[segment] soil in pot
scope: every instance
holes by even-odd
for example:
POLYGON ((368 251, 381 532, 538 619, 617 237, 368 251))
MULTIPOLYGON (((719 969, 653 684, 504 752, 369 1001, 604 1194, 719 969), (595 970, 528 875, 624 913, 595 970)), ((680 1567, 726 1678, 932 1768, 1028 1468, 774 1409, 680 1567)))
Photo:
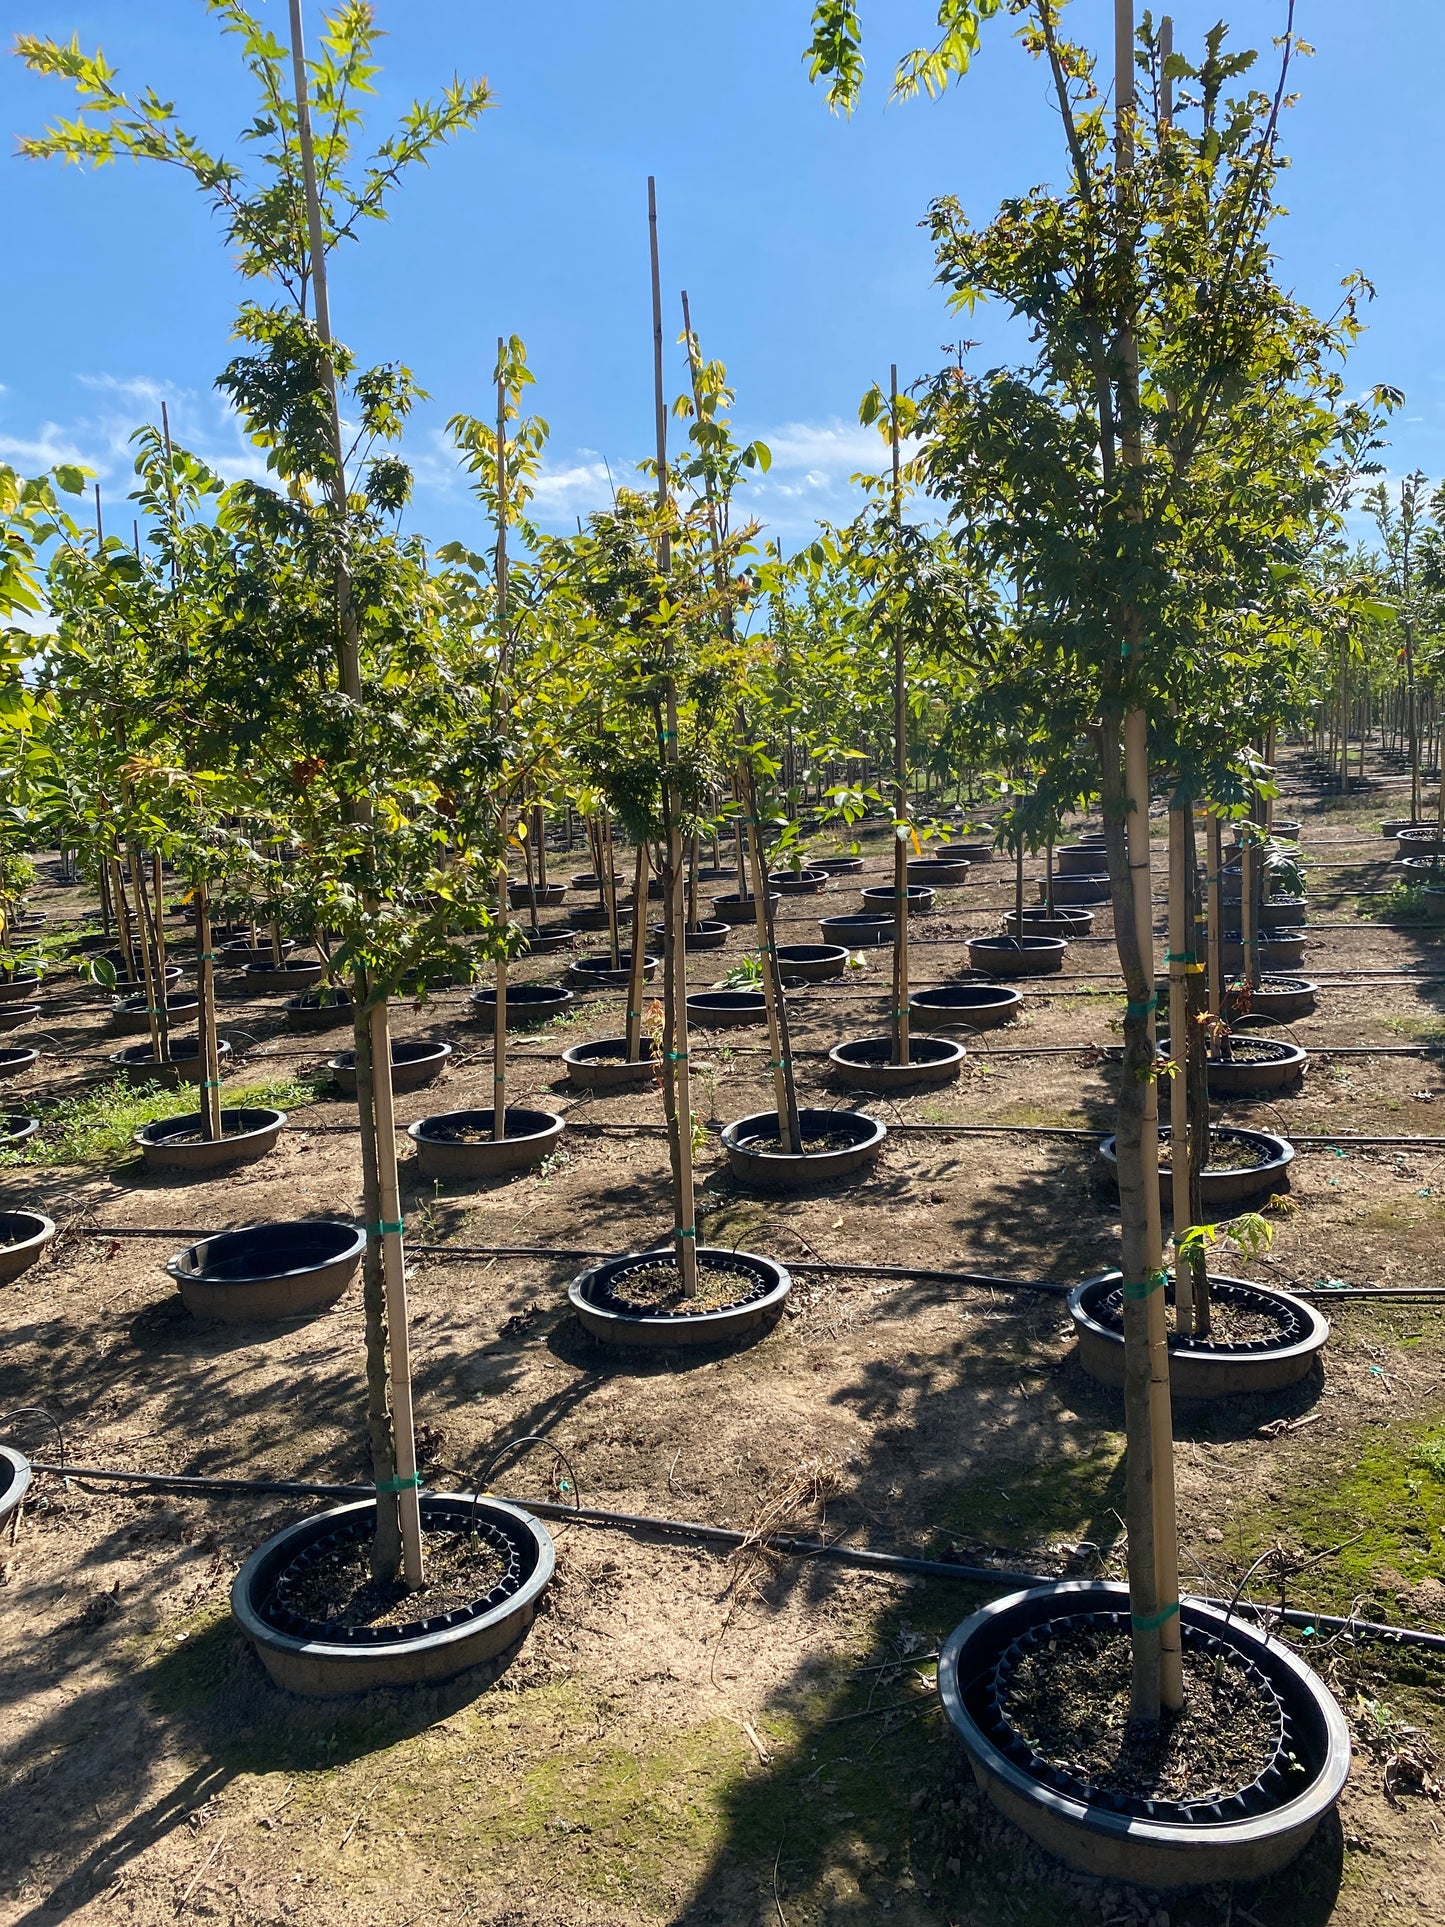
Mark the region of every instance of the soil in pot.
POLYGON ((562 1062, 571 1081, 583 1088, 604 1090, 632 1088, 653 1083, 657 1067, 652 1038, 643 1035, 638 1043, 642 1055, 636 1059, 628 1059, 628 1041, 625 1037, 596 1040, 569 1047, 562 1054, 562 1062))
POLYGON ((783 895, 816 895, 823 891, 830 880, 829 873, 820 869, 804 869, 799 871, 786 871, 769 874, 768 881, 771 889, 783 895))
MULTIPOLYGON (((515 983, 508 987, 506 1007, 506 1025, 508 1029, 539 1024, 564 1013, 575 1002, 574 993, 560 985, 515 983)), ((475 1018, 484 1024, 495 1024, 497 997, 494 989, 486 988, 474 991, 470 999, 475 1018)))
MULTIPOLYGON (((732 925, 717 920, 699 919, 698 925, 685 931, 684 946, 686 953, 703 953, 724 947, 731 933, 732 925)), ((660 953, 663 949, 666 936, 665 926, 659 922, 649 925, 649 938, 660 953)))
POLYGON ((842 1083, 856 1090, 883 1093, 920 1084, 936 1086, 951 1082, 961 1071, 966 1055, 964 1046, 951 1039, 910 1033, 907 1063, 893 1064, 893 1039, 889 1034, 851 1040, 833 1048, 828 1054, 829 1067, 842 1083))
POLYGON ((595 1302, 614 1310, 651 1316, 688 1316, 744 1304, 765 1294, 769 1283, 756 1273, 718 1261, 698 1265, 696 1295, 684 1297, 680 1270, 670 1256, 655 1263, 627 1269, 617 1281, 596 1296, 595 1302))
POLYGON ((419 1591, 408 1590, 400 1581, 378 1582, 370 1574, 370 1540, 343 1534, 331 1535, 281 1574, 262 1610, 270 1617, 295 1616, 320 1629, 316 1636, 359 1627, 399 1627, 485 1602, 497 1604, 511 1592, 509 1547, 490 1533, 423 1519, 425 1586, 419 1591))

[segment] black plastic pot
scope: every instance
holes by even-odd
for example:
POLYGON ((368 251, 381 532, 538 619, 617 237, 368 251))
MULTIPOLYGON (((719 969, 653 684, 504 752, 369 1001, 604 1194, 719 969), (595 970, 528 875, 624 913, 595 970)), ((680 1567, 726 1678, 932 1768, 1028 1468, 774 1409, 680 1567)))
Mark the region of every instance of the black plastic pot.
MULTIPOLYGON (((567 912, 568 922, 574 930, 588 932, 607 931, 611 926, 607 907, 593 903, 572 905, 567 912)), ((616 909, 619 931, 630 922, 633 905, 632 898, 618 898, 616 909)))
POLYGON ((1098 875, 1104 867, 1102 860, 1103 845, 1102 839, 1097 842, 1086 840, 1056 848, 1054 852, 1055 876, 1098 875))
MULTIPOLYGON (((1169 1339, 1171 1393, 1176 1397, 1206 1398, 1278 1391, 1306 1377, 1330 1335, 1327 1321, 1307 1303, 1286 1293, 1231 1277, 1210 1277, 1211 1300, 1222 1307, 1261 1313, 1275 1322, 1273 1333, 1241 1345, 1184 1335, 1171 1328, 1169 1339)), ((1079 1362, 1094 1380, 1118 1390, 1124 1385, 1124 1353, 1121 1273, 1114 1272, 1083 1282, 1070 1293, 1068 1307, 1079 1346, 1079 1362)), ((1169 1306, 1176 1302, 1173 1281, 1166 1287, 1169 1306)))
MULTIPOLYGON (((149 1033, 149 1007, 146 995, 143 991, 137 996, 112 999, 110 1025, 113 1032, 119 1035, 140 1035, 149 1033)), ((178 1018, 194 1020, 200 1001, 198 993, 174 991, 166 995, 165 1004, 168 1017, 173 1021, 178 1018)))
POLYGON ((10 1284, 33 1266, 56 1235, 56 1225, 40 1212, 17 1211, 0 1211, 0 1285, 10 1284))
MULTIPOLYGON (((685 930, 684 950, 686 954, 710 952, 724 947, 731 933, 732 925, 716 920, 699 919, 697 928, 685 930)), ((661 922, 649 925, 648 935, 659 953, 664 949, 666 938, 666 927, 661 922)))
POLYGON ((543 955, 569 949, 575 944, 576 931, 571 925, 543 925, 534 930, 522 926, 523 954, 543 955))
MULTIPOLYGON (((616 988, 628 986, 631 975, 631 952, 619 951, 619 967, 613 968, 609 952, 573 959, 568 966, 568 976, 578 989, 616 988)), ((650 954, 643 957, 643 982, 651 982, 661 961, 650 954)))
POLYGON ((220 1233, 176 1253, 166 1265, 189 1312, 230 1323, 310 1316, 337 1301, 358 1273, 366 1241, 365 1231, 351 1224, 319 1219, 265 1223, 220 1233))
POLYGON ((651 1037, 643 1036, 638 1044, 642 1055, 636 1059, 629 1059, 627 1038, 612 1038, 581 1043, 562 1051, 562 1061, 571 1082, 581 1088, 605 1092, 649 1086, 655 1080, 657 1065, 651 1037))
MULTIPOLYGON (((1085 905, 1107 903, 1111 896, 1111 885, 1107 874, 1102 872, 1055 875, 1053 883, 1053 899, 1056 905, 1085 905)), ((1041 881, 1039 885, 1040 901, 1044 900, 1047 886, 1041 881)))
POLYGON ((354 1011, 353 1000, 348 992, 325 989, 306 992, 287 999, 284 1005, 284 1019, 287 1029, 316 1033, 352 1024, 354 1011))
MULTIPOLYGON (((268 968, 274 964, 274 950, 270 943, 254 945, 242 940, 221 945, 216 953, 217 964, 222 967, 247 968, 256 965, 268 968)), ((283 958, 296 949, 295 940, 282 941, 281 948, 283 958)))
MULTIPOLYGON (((508 986, 506 1002, 506 1026, 508 1030, 534 1026, 564 1013, 575 1001, 575 992, 563 986, 547 984, 517 983, 508 986)), ((485 1025, 495 1025, 497 996, 494 988, 481 988, 472 993, 470 1001, 475 1018, 485 1025)))
POLYGON ((291 994, 313 987, 321 982, 325 966, 319 959, 289 963, 278 971, 269 959, 263 963, 253 963, 246 966, 242 979, 247 992, 262 994, 281 992, 291 994))
MULTIPOLYGON (((606 879, 596 873, 584 872, 575 875, 569 882, 574 890, 590 891, 599 893, 605 887, 606 879)), ((625 887, 625 881, 620 872, 614 872, 611 879, 613 888, 619 892, 625 887)))
POLYGON ((959 887, 966 883, 970 864, 965 858, 935 857, 931 858, 915 858, 908 860, 906 870, 907 882, 939 889, 959 887))
POLYGON ((841 976, 847 968, 849 952, 842 944, 791 944, 777 946, 775 955, 782 971, 793 979, 808 983, 826 982, 841 976))
MULTIPOLYGON (((1211 1141, 1229 1140, 1261 1153, 1261 1162, 1241 1169, 1206 1165, 1200 1178, 1202 1206, 1207 1209, 1236 1205, 1264 1193, 1288 1187, 1288 1169, 1295 1156, 1293 1147, 1282 1136, 1230 1127, 1215 1127, 1211 1132, 1211 1141)), ((1162 1165, 1159 1172, 1160 1195, 1167 1210, 1172 1200, 1172 1173, 1162 1165)), ((1099 1153, 1112 1170, 1116 1165, 1115 1139, 1112 1134, 1103 1139, 1099 1153)), ((1160 1144, 1170 1141, 1169 1126, 1159 1127, 1160 1144)))
MULTIPOLYGON (((714 919, 733 927, 755 924, 757 913, 757 900, 752 895, 745 899, 736 895, 723 895, 712 899, 714 919)), ((770 891, 769 908, 775 912, 781 900, 780 894, 770 891)))
POLYGON ((10 1032, 20 1028, 31 1022, 42 1013, 43 1006, 37 1004, 14 1004, 0 1007, 0 1033, 10 1032))
MULTIPOLYGON (((142 989, 144 985, 144 972, 140 950, 133 952, 131 979, 126 979, 123 953, 117 949, 100 952, 100 961, 109 964, 116 974, 117 984, 129 984, 132 989, 142 989)), ((168 962, 164 974, 168 990, 178 982, 183 973, 180 964, 168 962)))
POLYGON ((1396 840, 1402 832, 1410 830, 1435 831, 1439 826, 1435 819, 1391 819, 1381 824, 1381 834, 1387 840, 1396 840))
POLYGON ((221 1110, 222 1137, 212 1142, 192 1135, 202 1130, 203 1120, 200 1113, 182 1115, 141 1126, 133 1135, 148 1169, 190 1173, 210 1172, 258 1160, 272 1149, 287 1121, 287 1113, 266 1107, 221 1110))
POLYGON ((40 1054, 38 1048, 17 1048, 0 1049, 0 1082, 19 1075, 30 1068, 38 1061, 40 1054))
MULTIPOLYGON (((1296 969, 1303 963, 1307 939, 1303 932, 1286 928, 1260 937, 1258 946, 1261 966, 1268 971, 1282 971, 1296 969)), ((1224 968, 1237 971, 1244 967, 1245 949, 1240 931, 1225 932, 1221 941, 1221 962, 1224 968)))
POLYGON ((829 873, 823 869, 805 868, 797 872, 788 870, 770 873, 768 879, 770 889, 782 895, 820 895, 827 887, 831 880, 829 873))
POLYGON ((1277 1092, 1301 1081, 1307 1071, 1309 1060, 1306 1049, 1283 1040, 1267 1038, 1251 1031, 1234 1042, 1244 1047, 1244 1054, 1238 1058, 1209 1057, 1207 1061, 1208 1091, 1212 1099, 1277 1092))
POLYGON ((971 863, 982 863, 994 861, 996 853, 991 837, 987 839, 980 837, 951 838, 949 848, 959 857, 965 859, 971 863))
POLYGON ((377 1689, 436 1684, 476 1670, 479 1685, 497 1677, 520 1648, 555 1569, 553 1542, 543 1525, 520 1508, 490 1496, 423 1494, 420 1501, 423 1532, 476 1533, 502 1554, 507 1569, 493 1592, 465 1607, 394 1626, 343 1628, 310 1621, 287 1605, 287 1577, 315 1548, 349 1542, 368 1545, 375 1533, 376 1503, 370 1499, 333 1508, 277 1532, 251 1555, 232 1584, 232 1613, 275 1683, 307 1697, 335 1697, 377 1689))
MULTIPOLYGON (((1026 906, 1023 915, 1024 934, 1072 939, 1091 935, 1095 913, 1082 908, 1067 908, 1057 905, 1052 916, 1042 904, 1038 906, 1026 906)), ((1005 933, 1009 935, 1018 935, 1016 913, 1011 910, 1004 914, 1005 933)))
POLYGON ((875 1163, 887 1135, 885 1125, 863 1112, 804 1108, 798 1115, 803 1136, 846 1135, 849 1141, 839 1147, 818 1152, 786 1154, 763 1148, 765 1142, 778 1136, 777 1112, 755 1114, 725 1125, 720 1139, 733 1176, 749 1186, 771 1192, 797 1190, 851 1176, 875 1163))
POLYGON ((966 1055, 964 1046, 948 1038, 909 1034, 909 1062, 899 1066, 892 1062, 893 1042, 890 1036, 874 1036, 847 1041, 829 1051, 828 1061, 834 1077, 847 1088, 881 1094, 909 1088, 943 1086, 959 1076, 966 1055))
POLYGON ((0 978, 0 1007, 28 1001, 37 993, 42 980, 38 972, 24 972, 0 978))
POLYGON ((686 996, 686 1012, 690 1024, 709 1029, 733 1028, 762 1023, 766 1017, 766 998, 761 990, 739 989, 719 989, 693 992, 686 996))
POLYGON ((529 886, 523 881, 511 881, 509 885, 509 900, 511 908, 519 910, 548 909, 558 907, 565 899, 569 886, 566 881, 549 882, 544 886, 537 885, 529 886))
MULTIPOLYGON (((156 1063, 153 1047, 149 1042, 128 1046, 110 1055, 108 1061, 134 1086, 153 1082, 167 1089, 174 1089, 187 1082, 198 1084, 203 1074, 204 1061, 200 1054, 198 1037, 192 1036, 169 1039, 170 1061, 163 1063, 156 1063)), ((223 1070, 231 1054, 230 1044, 222 1039, 218 1045, 218 1056, 223 1070)))
POLYGON ((860 855, 853 856, 823 857, 809 857, 810 868, 823 871, 831 877, 849 876, 861 873, 864 866, 864 858, 860 855))
POLYGON ((994 1600, 955 1629, 938 1659, 938 1688, 946 1716, 967 1751, 977 1782, 994 1805, 1038 1844, 1072 1866, 1109 1880, 1154 1888, 1257 1879, 1276 1872, 1297 1856, 1340 1796, 1350 1765, 1350 1738, 1343 1714, 1322 1683, 1287 1647, 1219 1611, 1187 1599, 1180 1608, 1185 1644, 1208 1653, 1215 1641, 1252 1665, 1279 1705, 1280 1748, 1265 1775, 1242 1793, 1184 1807, 1104 1795, 1038 1758, 1003 1720, 998 1701, 999 1669, 1061 1619, 1094 1614, 1127 1637, 1129 1605, 1127 1588, 1117 1584, 1063 1582, 994 1600))
POLYGON ((889 945, 894 941, 894 919, 891 915, 885 916, 858 913, 820 918, 820 930, 825 941, 831 945, 843 946, 851 950, 889 945))
MULTIPOLYGON (((392 1083, 393 1093, 405 1093, 427 1087, 437 1080, 453 1054, 452 1044, 434 1040, 393 1040, 391 1044, 392 1083)), ((334 1082, 344 1095, 355 1097, 358 1090, 354 1050, 345 1050, 328 1059, 328 1066, 334 1082)))
POLYGON ((696 872, 696 879, 698 883, 726 881, 735 881, 737 874, 735 867, 723 865, 701 865, 696 872))
POLYGON ((698 1268, 722 1267, 743 1272, 753 1281, 753 1289, 738 1301, 709 1310, 660 1313, 631 1309, 625 1296, 628 1273, 676 1260, 670 1250, 646 1252, 608 1260, 580 1274, 569 1287, 569 1300, 582 1326, 592 1337, 613 1345, 654 1349, 675 1349, 755 1341, 768 1333, 778 1321, 791 1288, 790 1274, 777 1262, 752 1254, 702 1247, 697 1251, 698 1268))
POLYGON ((20 1113, 0 1113, 0 1149, 16 1150, 39 1131, 40 1120, 20 1113))
MULTIPOLYGON (((889 884, 862 888, 859 893, 866 913, 889 916, 890 921, 895 917, 897 898, 895 885, 889 884)), ((906 913, 911 916, 932 913, 935 903, 935 891, 925 884, 908 884, 906 888, 906 913)))
POLYGON ((970 967, 983 973, 999 976, 1030 976, 1056 973, 1061 970, 1068 945, 1067 939, 1051 935, 1026 934, 1021 938, 1011 935, 970 939, 967 946, 970 967))
POLYGON ((1303 897, 1272 897, 1264 900, 1260 910, 1260 925, 1262 930, 1271 934, 1285 930, 1292 930, 1304 925, 1307 920, 1307 899, 1303 897))
POLYGON ((0 1444, 0 1526, 3 1526, 21 1504, 31 1483, 32 1473, 29 1462, 17 1449, 0 1444))
POLYGON ((957 983, 912 991, 909 1000, 910 1012, 934 1025, 965 1026, 975 1029, 990 1029, 1016 1020, 1023 1010, 1023 995, 1011 987, 989 984, 957 983))
POLYGON ((463 1128, 491 1132, 494 1114, 492 1108, 463 1110, 424 1118, 408 1127, 408 1135, 416 1146, 418 1174, 429 1179, 478 1179, 534 1168, 556 1149, 565 1128, 564 1118, 539 1110, 509 1106, 505 1110, 506 1137, 499 1141, 486 1137, 468 1141, 452 1139, 447 1133, 463 1128))
POLYGON ((1437 824, 1402 828, 1398 833, 1396 839, 1400 856, 1435 858, 1445 854, 1445 831, 1437 824))
POLYGON ((1290 976, 1265 974, 1259 986, 1251 990, 1249 1005, 1251 1011, 1272 1021, 1288 1022, 1311 1015, 1315 1010, 1319 986, 1309 980, 1290 976))

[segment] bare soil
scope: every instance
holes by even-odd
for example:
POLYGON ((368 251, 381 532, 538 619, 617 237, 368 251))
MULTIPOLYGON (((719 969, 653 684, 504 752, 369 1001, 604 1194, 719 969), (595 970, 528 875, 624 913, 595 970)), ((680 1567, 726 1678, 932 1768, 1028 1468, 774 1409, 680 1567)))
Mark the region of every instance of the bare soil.
MULTIPOLYGON (((926 1927, 1168 1920, 1176 1926, 1432 1923, 1445 1916, 1445 1836, 1434 1793, 1445 1743, 1445 1675, 1431 1656, 1320 1633, 1301 1644, 1342 1697, 1358 1749, 1340 1812, 1286 1877, 1237 1894, 1146 1895, 1062 1871, 991 1812, 950 1750, 931 1681, 938 1640, 997 1587, 895 1577, 575 1524, 558 1524, 558 1579, 520 1656, 500 1681, 338 1703, 293 1701, 272 1686, 227 1613, 230 1579, 259 1541, 323 1500, 157 1492, 42 1474, 0 1557, 1 1923, 297 1922, 302 1927, 397 1927, 413 1918, 518 1927, 900 1920, 926 1927)), ((490 1482, 500 1491, 744 1528, 765 1521, 819 1538, 1046 1573, 1122 1575, 1122 1411, 1077 1365, 1061 1301, 1034 1292, 802 1271, 778 1328, 754 1348, 709 1358, 617 1358, 584 1339, 565 1298, 581 1259, 486 1255, 495 1247, 645 1250, 673 1224, 660 1093, 579 1094, 561 1076, 565 1044, 618 1033, 625 995, 603 989, 509 1051, 510 1100, 566 1115, 560 1150, 540 1171, 474 1182, 421 1182, 402 1138, 417 1425, 428 1487, 468 1491, 508 1442, 539 1437, 490 1482)), ((214 1177, 145 1173, 138 1164, 6 1168, 5 1205, 45 1210, 62 1228, 43 1260, 4 1292, 0 1408, 47 1407, 73 1464, 349 1484, 368 1479, 359 1285, 319 1318, 249 1328, 192 1321, 162 1268, 194 1236, 269 1219, 360 1214, 355 1110, 335 1095, 301 1106, 267 1159, 214 1177)), ((1106 905, 1057 978, 1026 986, 1020 1023, 967 1037, 965 1073, 949 1089, 866 1102, 891 1133, 871 1172, 795 1199, 751 1198, 732 1181, 712 1131, 773 1105, 766 1046, 715 1035, 695 1054, 700 1238, 799 1262, 904 1264, 1073 1282, 1118 1261, 1117 1198, 1097 1146, 1111 1118, 1121 994, 1106 905)), ((1444 1285, 1445 1125, 1440 1056, 1396 1054, 1445 1043, 1445 925, 1365 920, 1395 876, 1377 823, 1401 808, 1391 789, 1346 806, 1290 795, 1311 867, 1308 974, 1322 985, 1318 1012, 1283 1031, 1314 1053, 1298 1091, 1213 1106, 1214 1120, 1296 1136, 1289 1194, 1270 1207, 1273 1247, 1251 1264, 1226 1251, 1219 1267, 1282 1286, 1444 1285), (1397 1143, 1298 1142, 1344 1132, 1397 1143)), ((1445 1415, 1445 1335, 1436 1303, 1326 1300, 1333 1331, 1320 1371, 1287 1393, 1176 1411, 1178 1508, 1186 1585, 1225 1598, 1260 1557, 1248 1595, 1445 1630, 1444 1483, 1430 1468, 1445 1415)), ((39 1064, 7 1087, 7 1106, 38 1111, 108 1075, 107 998, 59 971, 43 987, 39 1064)), ((800 994, 792 1041, 805 1104, 854 1106, 826 1080, 826 1050, 884 1026, 891 958, 874 950, 847 980, 800 994)), ((398 1098, 398 1120, 491 1103, 490 1040, 460 988, 396 1010, 397 1036, 446 1038, 457 1049, 437 1087, 398 1098)), ((221 987, 228 1086, 322 1069, 339 1037, 286 1031, 280 998, 221 987)), ((967 936, 996 929, 1013 893, 1006 866, 981 864, 911 936, 917 983, 955 975, 967 936)), ((809 941, 855 885, 780 906, 783 940, 809 941)), ((36 894, 54 934, 82 901, 50 883, 36 894)), ((59 1450, 43 1420, 6 1427, 38 1459, 59 1450)), ((516 965, 537 981, 558 981, 566 957, 516 965)), ((869 870, 885 879, 886 846, 870 828, 869 870)))

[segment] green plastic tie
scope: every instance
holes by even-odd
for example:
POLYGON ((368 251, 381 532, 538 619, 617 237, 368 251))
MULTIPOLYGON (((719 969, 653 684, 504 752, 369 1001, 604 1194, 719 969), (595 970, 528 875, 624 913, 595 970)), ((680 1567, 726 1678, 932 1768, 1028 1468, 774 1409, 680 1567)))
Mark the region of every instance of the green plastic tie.
POLYGON ((1188 952, 1175 953, 1167 950, 1164 954, 1164 962, 1169 963, 1195 964, 1198 960, 1194 953, 1188 952))
POLYGON ((398 1494, 405 1490, 421 1488, 422 1480, 419 1471, 408 1475, 399 1475, 392 1479, 376 1482, 375 1489, 378 1494, 398 1494))
POLYGON ((686 1051, 681 1053, 671 1050, 665 1053, 666 1061, 673 1063, 680 1063, 689 1061, 689 1055, 686 1051))
POLYGON ((696 1240, 697 1233, 695 1227, 691 1228, 686 1228, 674 1227, 673 1236, 681 1238, 689 1238, 696 1240))
POLYGON ((1131 1625, 1138 1631, 1151 1631, 1159 1629, 1180 1613, 1180 1603, 1176 1600, 1154 1613, 1142 1615, 1131 1613, 1131 1625))
POLYGON ((212 1089, 217 1090, 221 1089, 222 1085, 220 1080, 204 1079, 200 1081, 198 1088, 202 1090, 212 1089))
POLYGON ((791 1067, 791 1059, 783 1059, 775 1061, 769 1063, 768 1069, 785 1070, 791 1067))
POLYGON ((1147 1016, 1155 1010, 1158 1004, 1157 992, 1146 1001, 1141 1003, 1135 1000, 1126 1000, 1126 1016, 1147 1016))
POLYGON ((1169 1272, 1161 1268, 1142 1281, 1125 1281, 1122 1288, 1124 1300, 1131 1302, 1140 1302, 1148 1299, 1156 1291, 1166 1287, 1169 1279, 1169 1272))
POLYGON ((368 1224, 366 1228, 368 1235, 381 1236, 391 1234, 402 1235, 404 1228, 404 1221, 399 1220, 394 1222, 383 1221, 375 1224, 368 1224))

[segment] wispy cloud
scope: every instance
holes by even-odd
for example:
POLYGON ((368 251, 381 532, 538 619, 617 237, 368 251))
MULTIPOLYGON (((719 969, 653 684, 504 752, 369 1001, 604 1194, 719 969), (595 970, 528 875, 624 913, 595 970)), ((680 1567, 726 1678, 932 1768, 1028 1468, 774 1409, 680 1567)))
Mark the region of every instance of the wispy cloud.
POLYGON ((159 422, 163 402, 168 410, 173 438, 229 480, 265 475, 264 457, 247 442, 235 414, 221 398, 143 375, 130 377, 81 372, 73 378, 90 402, 65 423, 48 420, 37 426, 17 424, 15 399, 0 388, 0 458, 32 473, 59 463, 74 463, 90 470, 102 484, 128 484, 134 461, 133 436, 138 427, 159 422))

